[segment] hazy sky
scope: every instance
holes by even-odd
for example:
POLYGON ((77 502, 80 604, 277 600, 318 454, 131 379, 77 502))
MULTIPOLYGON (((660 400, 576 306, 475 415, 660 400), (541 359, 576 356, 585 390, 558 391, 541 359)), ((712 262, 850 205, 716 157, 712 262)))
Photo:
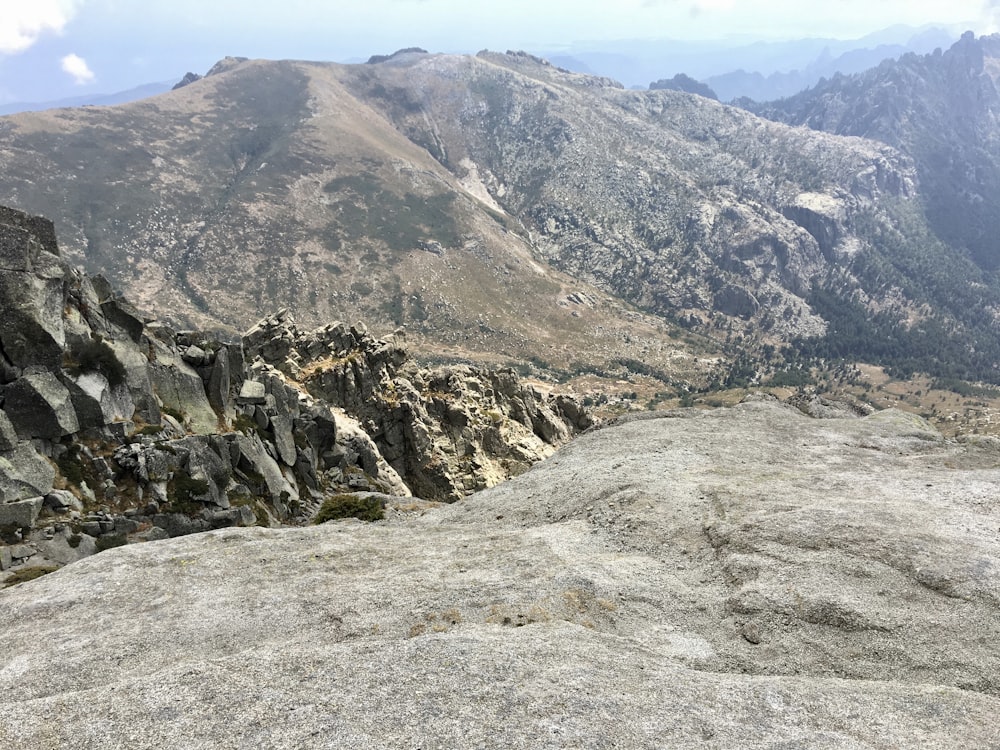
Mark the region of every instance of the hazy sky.
POLYGON ((581 40, 628 39, 705 39, 736 35, 771 39, 813 37, 856 38, 894 24, 944 24, 983 33, 995 30, 1000 19, 1000 0, 826 0, 823 4, 791 0, 379 0, 285 0, 266 2, 247 0, 0 0, 0 102, 22 93, 26 75, 39 82, 34 86, 53 88, 60 81, 64 92, 113 91, 129 85, 178 77, 188 70, 202 72, 224 55, 345 61, 408 46, 421 46, 433 51, 474 51, 484 48, 499 49, 555 50, 581 40))

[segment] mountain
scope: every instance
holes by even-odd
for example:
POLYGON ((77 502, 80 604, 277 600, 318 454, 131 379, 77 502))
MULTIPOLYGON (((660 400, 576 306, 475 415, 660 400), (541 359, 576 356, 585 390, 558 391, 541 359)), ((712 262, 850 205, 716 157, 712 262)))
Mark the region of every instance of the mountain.
POLYGON ((387 329, 404 324, 417 352, 510 363, 531 359, 552 372, 653 371, 668 383, 722 365, 719 384, 753 381, 773 348, 790 342, 809 357, 858 358, 943 376, 996 379, 1000 337, 986 322, 1000 307, 997 283, 934 236, 923 214, 912 161, 885 144, 793 128, 697 96, 671 91, 627 91, 611 80, 568 73, 526 53, 449 56, 407 52, 365 65, 226 59, 201 80, 149 100, 113 107, 22 114, 0 120, 0 195, 16 205, 54 218, 69 258, 109 275, 142 308, 187 325, 243 329, 270 309, 287 306, 307 325, 360 317, 387 329), (729 341, 733 368, 724 365, 717 347, 729 341), (856 336, 859 319, 870 327, 856 336))
POLYGON ((765 401, 705 412, 682 410, 589 432, 515 480, 448 506, 404 508, 372 524, 349 519, 306 528, 235 528, 112 549, 0 592, 0 740, 23 750, 178 747, 373 748, 445 747, 724 748, 995 748, 1000 692, 1000 558, 997 445, 989 439, 946 442, 920 419, 891 410, 863 418, 812 419, 787 406, 765 401))
POLYGON ((921 54, 952 45, 959 33, 945 28, 932 26, 917 28, 899 25, 881 30, 858 39, 812 38, 766 41, 735 37, 711 40, 647 39, 592 41, 578 41, 559 49, 538 51, 541 56, 575 72, 609 76, 631 87, 645 87, 649 82, 682 73, 709 84, 726 100, 739 96, 752 96, 752 90, 777 96, 794 93, 818 81, 821 76, 861 71, 886 59, 910 52, 921 54))
POLYGON ((905 41, 878 44, 870 47, 860 46, 864 40, 858 40, 859 47, 845 49, 843 44, 825 45, 814 59, 800 62, 793 68, 787 63, 769 72, 740 69, 706 77, 703 82, 713 89, 724 102, 744 97, 764 101, 792 96, 818 83, 824 78, 861 72, 878 65, 886 60, 896 59, 907 54, 923 54, 951 46, 956 36, 942 29, 929 29, 905 41))
POLYGON ((166 83, 149 83, 126 90, 110 94, 92 94, 45 102, 15 102, 0 105, 0 115, 5 115, 50 109, 89 106, 107 106, 135 101, 157 95, 170 90, 172 84, 166 83))
POLYGON ((908 55, 854 76, 837 76, 786 100, 762 104, 742 103, 771 118, 832 133, 860 136, 892 145, 908 154, 916 164, 926 216, 938 237, 965 252, 979 266, 990 273, 1000 269, 1000 129, 997 124, 1000 112, 1000 36, 975 37, 970 31, 945 52, 922 56, 908 55))
MULTIPOLYGON (((68 257, 94 271, 103 270, 143 308, 184 324, 243 330, 271 309, 290 307, 306 325, 361 318, 386 330, 405 323, 415 349, 450 357, 486 356, 514 362, 606 363, 620 357, 645 358, 665 371, 698 372, 692 356, 674 356, 684 345, 669 345, 669 327, 582 281, 547 267, 535 256, 528 230, 491 197, 472 162, 449 169, 430 154, 434 134, 401 133, 384 108, 393 104, 374 95, 366 100, 348 87, 407 63, 463 67, 462 60, 410 54, 379 66, 226 61, 204 80, 149 100, 111 108, 88 108, 13 116, 3 121, 3 164, 11 170, 2 191, 15 204, 54 217, 68 257)), ((476 65, 494 76, 504 69, 484 62, 476 65)))

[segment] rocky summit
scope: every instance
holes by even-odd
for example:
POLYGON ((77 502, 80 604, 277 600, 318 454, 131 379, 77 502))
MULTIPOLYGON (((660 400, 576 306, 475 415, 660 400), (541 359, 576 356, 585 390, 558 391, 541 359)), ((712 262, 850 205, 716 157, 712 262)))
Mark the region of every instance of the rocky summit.
POLYGON ((224 527, 309 523, 330 500, 382 507, 417 494, 424 501, 452 501, 523 472, 594 421, 572 398, 543 392, 521 381, 516 372, 459 366, 424 368, 410 360, 400 335, 377 339, 362 325, 333 324, 301 332, 285 311, 260 322, 242 340, 225 342, 199 331, 178 332, 142 316, 100 277, 90 278, 62 261, 52 222, 0 207, 0 582, 13 583, 114 546, 224 527))
POLYGON ((0 593, 0 739, 18 748, 465 747, 554 748, 998 748, 1000 702, 1000 512, 996 503, 1000 447, 994 439, 947 441, 920 419, 891 410, 865 417, 817 419, 772 400, 705 412, 681 410, 590 431, 524 475, 453 504, 373 523, 345 520, 302 529, 234 528, 111 550, 0 593))

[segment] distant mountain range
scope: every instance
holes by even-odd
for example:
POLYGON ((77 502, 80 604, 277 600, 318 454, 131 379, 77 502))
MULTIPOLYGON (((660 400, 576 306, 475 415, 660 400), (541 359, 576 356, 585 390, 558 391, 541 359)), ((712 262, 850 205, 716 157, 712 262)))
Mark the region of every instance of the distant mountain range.
POLYGON ((50 109, 86 106, 107 106, 131 102, 160 94, 170 90, 172 83, 161 82, 141 85, 127 90, 109 94, 91 94, 44 102, 16 102, 4 104, 0 104, 0 115, 7 115, 22 112, 40 111, 50 109))
MULTIPOLYGON (((744 95, 760 101, 791 95, 833 74, 857 72, 908 52, 929 53, 937 47, 948 48, 958 37, 962 29, 894 26, 854 40, 816 38, 767 42, 741 38, 714 40, 687 40, 667 39, 578 41, 561 48, 533 48, 528 50, 571 71, 614 78, 628 87, 645 88, 651 83, 682 73, 711 86, 723 102, 744 95)), ((73 106, 118 104, 165 91, 187 70, 200 70, 212 63, 205 59, 206 50, 218 48, 219 42, 193 31, 190 37, 155 49, 136 47, 134 40, 115 39, 113 44, 94 42, 82 52, 100 69, 101 87, 122 93, 78 95, 79 88, 50 60, 61 52, 49 41, 43 41, 24 53, 5 59, 0 84, 9 101, 0 101, 0 114, 73 106), (163 83, 135 85, 144 79, 158 78, 163 83)), ((317 60, 317 52, 304 41, 301 56, 317 60)), ((367 56, 342 62, 363 62, 367 56)), ((101 30, 95 28, 96 39, 100 39, 101 30)), ((271 57, 276 52, 256 52, 271 57)))
MULTIPOLYGON (((700 97, 672 91, 629 91, 610 80, 567 73, 531 55, 482 53, 474 57, 405 53, 371 65, 225 60, 200 81, 148 100, 123 105, 23 114, 0 120, 0 196, 5 203, 54 218, 68 255, 109 275, 141 306, 184 325, 242 328, 266 310, 288 306, 307 324, 363 318, 378 326, 406 325, 416 349, 439 356, 525 361, 565 374, 626 366, 670 377, 720 362, 717 347, 728 347, 733 365, 721 382, 746 382, 781 344, 810 357, 868 359, 908 372, 918 368, 939 376, 999 379, 1000 339, 993 323, 1000 310, 1000 286, 987 263, 978 264, 936 232, 918 164, 886 144, 789 127, 700 97)), ((988 78, 995 58, 986 57, 981 69, 988 78)))
POLYGON ((898 25, 859 39, 847 40, 817 38, 769 42, 734 39, 710 41, 686 41, 676 40, 576 43, 567 49, 541 53, 554 64, 578 72, 612 77, 630 87, 644 88, 650 83, 682 73, 709 85, 723 102, 743 96, 761 100, 769 100, 792 95, 834 74, 860 72, 885 60, 911 52, 926 54, 939 47, 947 48, 958 39, 959 32, 939 27, 914 28, 898 25))

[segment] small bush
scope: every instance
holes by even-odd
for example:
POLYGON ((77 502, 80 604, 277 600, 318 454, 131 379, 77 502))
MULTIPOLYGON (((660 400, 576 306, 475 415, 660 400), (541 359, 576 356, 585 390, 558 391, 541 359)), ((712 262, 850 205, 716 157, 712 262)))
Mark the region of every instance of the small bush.
POLYGON ((95 546, 98 553, 112 548, 127 545, 126 535, 123 533, 115 533, 101 536, 97 538, 95 546))
POLYGON ((381 501, 375 497, 363 497, 351 494, 338 494, 326 499, 314 519, 313 524, 321 524, 327 521, 352 517, 366 521, 376 521, 384 518, 384 510, 381 501))
POLYGON ((25 567, 15 571, 12 575, 7 578, 5 582, 5 587, 8 587, 36 579, 42 576, 55 571, 59 567, 48 565, 40 565, 38 566, 25 567))
POLYGON ((56 462, 60 472, 65 479, 73 485, 78 486, 84 481, 85 466, 79 453, 78 449, 74 446, 59 456, 56 462))
POLYGON ((78 346, 72 353, 72 357, 76 364, 76 369, 80 372, 100 372, 108 381, 111 386, 116 386, 125 382, 126 374, 125 368, 109 345, 102 340, 97 339, 86 342, 78 346))
POLYGON ((183 412, 165 405, 161 407, 161 412, 171 417, 183 426, 185 418, 183 412))
POLYGON ((234 431, 238 431, 248 435, 256 434, 260 433, 260 428, 255 419, 249 416, 242 414, 238 414, 233 423, 233 427, 234 431))
POLYGON ((178 469, 168 483, 167 494, 172 510, 189 515, 197 513, 201 508, 195 499, 208 493, 210 488, 209 484, 206 480, 194 479, 188 472, 178 469))

